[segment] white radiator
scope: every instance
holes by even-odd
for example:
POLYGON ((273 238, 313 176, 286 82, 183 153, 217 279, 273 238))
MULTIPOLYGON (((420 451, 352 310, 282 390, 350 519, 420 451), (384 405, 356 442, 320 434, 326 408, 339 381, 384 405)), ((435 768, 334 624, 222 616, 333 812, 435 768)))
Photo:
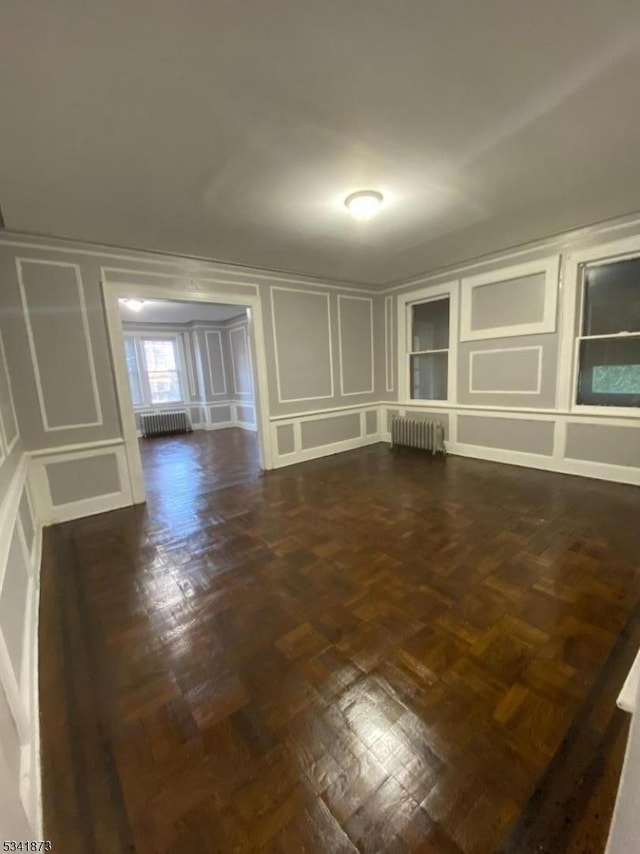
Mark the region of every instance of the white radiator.
POLYGON ((192 431, 192 426, 185 410, 173 410, 169 411, 146 413, 140 413, 141 432, 144 437, 186 433, 192 431))
POLYGON ((444 441, 444 426, 439 421, 410 418, 402 416, 393 416, 391 423, 391 448, 398 446, 405 446, 427 450, 434 454, 440 453, 445 455, 446 451, 444 441))

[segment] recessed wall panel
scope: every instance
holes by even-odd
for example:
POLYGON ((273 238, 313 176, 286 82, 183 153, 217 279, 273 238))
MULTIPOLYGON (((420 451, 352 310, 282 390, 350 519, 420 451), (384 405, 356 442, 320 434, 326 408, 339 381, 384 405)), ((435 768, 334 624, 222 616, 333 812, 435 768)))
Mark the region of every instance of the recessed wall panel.
POLYGON ((206 348, 205 346, 208 364, 208 378, 212 395, 227 394, 224 359, 222 348, 222 339, 220 331, 205 331, 206 348))
POLYGON ((249 424, 254 424, 254 414, 253 407, 249 406, 241 405, 237 405, 236 408, 237 416, 237 420, 244 423, 249 424))
POLYGON ((98 455, 51 463, 45 466, 53 507, 100 496, 121 492, 121 487, 117 457, 113 452, 98 455))
POLYGON ((377 411, 367 411, 365 414, 365 430, 367 435, 371 435, 377 433, 378 429, 378 415, 377 411))
POLYGON ((481 417, 459 414, 457 425, 457 439, 459 443, 519 452, 530 453, 550 456, 553 452, 554 423, 550 421, 517 419, 497 417, 481 417))
POLYGON ((579 423, 569 423, 567 426, 566 457, 571 459, 582 460, 614 465, 640 467, 640 426, 634 425, 628 427, 597 424, 579 423))
POLYGON ((272 316, 279 402, 290 402, 333 397, 333 387, 329 295, 274 287, 271 291, 272 316))
POLYGON ((232 420, 231 410, 230 406, 226 405, 224 406, 220 406, 210 407, 210 419, 213 424, 226 423, 232 420))
POLYGON ((278 453, 279 455, 292 454, 295 448, 294 433, 294 429, 292 424, 285 424, 283 425, 278 425, 276 429, 278 453))
POLYGON ((340 382, 342 395, 366 394, 374 392, 373 365, 373 307, 371 298, 350 297, 341 295, 338 298, 340 348, 340 382))
POLYGON ((324 418, 311 421, 301 421, 302 446, 303 450, 332 444, 360 437, 360 417, 358 413, 324 418))
POLYGON ((458 403, 475 405, 526 408, 555 408, 558 349, 558 334, 523 335, 515 337, 461 342, 458 347, 458 403))
POLYGON ((541 381, 542 355, 542 346, 494 349, 482 351, 475 350, 470 353, 470 376, 469 385, 471 393, 514 393, 539 394, 541 381))
POLYGON ((23 260, 18 262, 19 279, 43 424, 45 431, 100 425, 102 420, 86 312, 84 304, 79 270, 75 265, 46 263, 23 260))
POLYGON ((471 329, 474 331, 541 322, 544 317, 545 285, 545 273, 531 275, 475 287, 471 293, 471 329))
POLYGON ((232 364, 232 372, 235 394, 247 396, 251 396, 253 392, 251 373, 251 365, 249 355, 247 331, 245 327, 241 326, 230 330, 229 335, 232 364))

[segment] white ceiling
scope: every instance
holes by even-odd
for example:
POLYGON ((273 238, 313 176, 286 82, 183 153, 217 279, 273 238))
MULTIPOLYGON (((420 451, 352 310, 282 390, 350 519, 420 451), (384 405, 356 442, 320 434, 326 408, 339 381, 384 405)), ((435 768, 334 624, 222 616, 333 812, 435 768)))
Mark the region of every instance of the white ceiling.
POLYGON ((140 311, 136 312, 131 310, 123 303, 119 302, 120 314, 123 320, 127 322, 146 323, 184 323, 202 321, 224 321, 236 317, 245 315, 246 311, 242 306, 160 300, 147 300, 140 311))
POLYGON ((339 279, 378 283, 394 281, 489 251, 640 208, 640 3, 636 0, 447 0, 272 0, 268 2, 144 0, 81 4, 75 0, 4 3, 0 17, 0 200, 7 227, 135 247, 164 250, 339 279), (376 219, 365 224, 352 221, 341 203, 349 192, 370 187, 383 191, 387 202, 376 219))

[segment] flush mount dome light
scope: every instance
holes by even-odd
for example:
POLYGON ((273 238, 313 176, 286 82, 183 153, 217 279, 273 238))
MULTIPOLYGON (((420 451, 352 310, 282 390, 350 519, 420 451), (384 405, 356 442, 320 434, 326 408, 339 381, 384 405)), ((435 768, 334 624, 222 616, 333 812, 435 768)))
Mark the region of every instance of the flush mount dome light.
POLYGON ((142 308, 144 304, 144 300, 132 298, 128 298, 120 300, 126 307, 135 312, 139 312, 142 308))
POLYGON ((345 200, 345 205, 351 214, 358 220, 367 220, 374 216, 378 211, 383 201, 383 197, 380 192, 373 190, 363 190, 351 194, 345 200))

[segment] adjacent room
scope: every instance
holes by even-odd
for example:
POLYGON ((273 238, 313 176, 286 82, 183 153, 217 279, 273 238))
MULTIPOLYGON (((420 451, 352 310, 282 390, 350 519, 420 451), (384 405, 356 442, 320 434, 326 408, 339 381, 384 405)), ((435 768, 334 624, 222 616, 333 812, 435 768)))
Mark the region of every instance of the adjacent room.
POLYGON ((282 0, 267 3, 35 2, 0 9, 0 784, 0 837, 6 850, 99 854, 278 852, 325 854, 629 854, 640 850, 640 113, 640 5, 623 0, 542 0, 535 4, 282 0))
POLYGON ((149 506, 175 504, 184 500, 189 506, 197 492, 221 487, 245 477, 254 478, 260 473, 260 465, 249 319, 244 306, 129 298, 123 297, 118 300, 120 323, 111 333, 113 346, 123 345, 127 379, 126 393, 119 387, 120 405, 135 428, 149 506))

